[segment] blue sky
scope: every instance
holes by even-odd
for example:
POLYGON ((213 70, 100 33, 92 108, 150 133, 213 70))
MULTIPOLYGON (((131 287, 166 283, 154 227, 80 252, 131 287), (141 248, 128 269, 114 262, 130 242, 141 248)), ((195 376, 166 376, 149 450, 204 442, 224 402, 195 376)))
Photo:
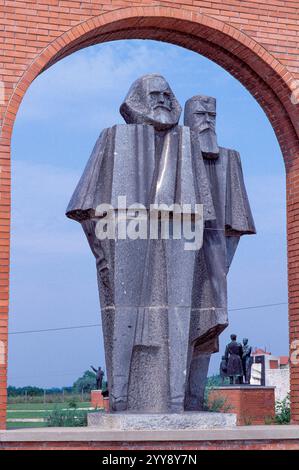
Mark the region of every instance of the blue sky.
MULTIPOLYGON (((200 93, 217 97, 217 131, 219 144, 240 151, 246 184, 258 235, 242 237, 228 277, 230 309, 287 301, 285 190, 285 171, 280 149, 271 126, 262 109, 242 85, 217 65, 197 54, 173 45, 149 41, 134 40, 108 43, 84 49, 62 60, 37 78, 26 93, 18 113, 13 133, 12 152, 13 185, 10 332, 100 323, 100 312, 94 261, 80 226, 64 216, 65 209, 98 135, 103 128, 123 121, 117 110, 134 79, 146 73, 158 72, 166 77, 182 106, 189 97, 200 93)), ((30 384, 47 387, 69 385, 91 364, 100 366, 104 360, 100 327, 31 334, 10 335, 9 350, 9 384, 18 386, 30 384)), ((287 305, 273 307, 229 312, 230 325, 221 337, 219 354, 214 355, 210 369, 210 373, 217 372, 220 354, 233 331, 241 338, 247 335, 252 346, 266 347, 274 354, 288 354, 287 305)))

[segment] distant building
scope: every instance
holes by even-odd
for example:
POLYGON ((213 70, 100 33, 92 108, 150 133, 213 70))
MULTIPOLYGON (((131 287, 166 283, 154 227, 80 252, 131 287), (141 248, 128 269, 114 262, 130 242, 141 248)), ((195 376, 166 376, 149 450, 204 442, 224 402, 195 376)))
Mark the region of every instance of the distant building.
POLYGON ((252 367, 251 381, 249 382, 253 385, 258 385, 275 386, 275 400, 283 400, 290 391, 290 379, 289 356, 274 356, 270 352, 256 347, 252 354, 254 361, 252 367))

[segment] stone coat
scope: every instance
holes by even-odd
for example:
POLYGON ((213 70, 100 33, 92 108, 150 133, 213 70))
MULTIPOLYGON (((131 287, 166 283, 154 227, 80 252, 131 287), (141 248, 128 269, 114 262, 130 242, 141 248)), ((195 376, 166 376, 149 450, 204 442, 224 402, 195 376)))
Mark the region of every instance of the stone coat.
POLYGON ((95 235, 97 222, 103 215, 96 209, 101 202, 117 208, 118 196, 126 196, 126 207, 139 202, 148 210, 151 204, 189 204, 193 212, 196 204, 203 204, 203 218, 207 221, 214 220, 215 214, 212 197, 203 159, 197 161, 197 166, 193 167, 190 131, 188 127, 176 126, 165 132, 156 131, 151 125, 127 124, 115 126, 102 132, 67 209, 67 216, 81 223, 96 261, 100 299, 110 401, 112 410, 119 411, 126 409, 160 411, 182 411, 184 406, 185 389, 193 290, 194 266, 196 251, 184 250, 184 239, 132 240, 99 240, 95 235))

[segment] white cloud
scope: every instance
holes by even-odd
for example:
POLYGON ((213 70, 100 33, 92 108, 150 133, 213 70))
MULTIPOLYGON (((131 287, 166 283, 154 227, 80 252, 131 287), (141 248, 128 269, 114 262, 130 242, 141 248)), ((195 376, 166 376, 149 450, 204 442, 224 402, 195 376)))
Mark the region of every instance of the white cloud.
POLYGON ((149 53, 148 46, 142 44, 137 46, 120 44, 107 44, 103 47, 98 47, 76 53, 55 65, 35 80, 25 97, 19 116, 22 119, 51 119, 61 112, 68 117, 69 123, 75 123, 77 118, 81 122, 88 119, 89 125, 92 120, 97 126, 100 113, 105 113, 105 120, 108 112, 114 119, 117 113, 117 109, 123 98, 122 90, 127 88, 137 76, 143 73, 145 68, 152 73, 160 63, 163 68, 172 67, 177 53, 175 49, 171 49, 166 57, 163 52, 157 48, 155 55, 149 53), (95 101, 92 110, 95 115, 91 116, 89 111, 88 116, 77 116, 72 113, 72 108, 84 109, 86 102, 90 102, 90 98, 95 101), (46 102, 48 106, 39 105, 46 102))
POLYGON ((212 74, 210 70, 218 67, 201 56, 180 48, 167 44, 158 43, 154 41, 147 42, 137 41, 120 41, 91 47, 73 54, 54 65, 35 80, 27 92, 21 105, 18 117, 21 121, 53 120, 58 116, 65 116, 65 126, 76 129, 90 127, 98 129, 122 120, 118 112, 119 107, 132 82, 138 77, 146 73, 161 73, 172 82, 176 82, 176 94, 185 95, 193 84, 194 89, 189 96, 203 90, 207 85, 222 86, 233 80, 224 70, 219 74, 212 74), (193 69, 193 76, 189 75, 186 71, 193 69), (195 69, 193 63, 196 57, 198 63, 195 69))

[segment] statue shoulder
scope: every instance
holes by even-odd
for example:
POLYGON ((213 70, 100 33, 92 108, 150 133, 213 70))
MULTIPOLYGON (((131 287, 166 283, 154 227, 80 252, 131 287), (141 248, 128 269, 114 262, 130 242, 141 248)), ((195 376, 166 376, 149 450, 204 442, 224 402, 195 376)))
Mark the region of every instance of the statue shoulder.
POLYGON ((123 123, 125 124, 116 124, 106 130, 110 136, 114 138, 119 139, 136 135, 142 135, 152 136, 153 138, 155 130, 154 127, 148 124, 129 124, 123 123))
MULTIPOLYGON (((102 146, 106 141, 108 136, 109 136, 109 132, 111 128, 104 128, 100 133, 94 145, 93 153, 101 148, 102 146)), ((92 158, 92 155, 91 156, 92 158)))
POLYGON ((224 165, 231 168, 236 167, 240 169, 241 171, 242 166, 240 154, 237 150, 228 148, 220 147, 219 146, 220 152, 220 157, 222 160, 224 165))
POLYGON ((220 154, 228 156, 226 157, 231 159, 236 158, 240 159, 240 154, 237 150, 229 148, 219 147, 220 151, 220 154))
POLYGON ((149 124, 138 124, 133 123, 133 124, 122 123, 120 124, 116 124, 109 128, 108 128, 104 130, 114 129, 112 130, 119 129, 133 129, 137 128, 141 129, 144 128, 149 128, 154 129, 154 127, 149 124))

